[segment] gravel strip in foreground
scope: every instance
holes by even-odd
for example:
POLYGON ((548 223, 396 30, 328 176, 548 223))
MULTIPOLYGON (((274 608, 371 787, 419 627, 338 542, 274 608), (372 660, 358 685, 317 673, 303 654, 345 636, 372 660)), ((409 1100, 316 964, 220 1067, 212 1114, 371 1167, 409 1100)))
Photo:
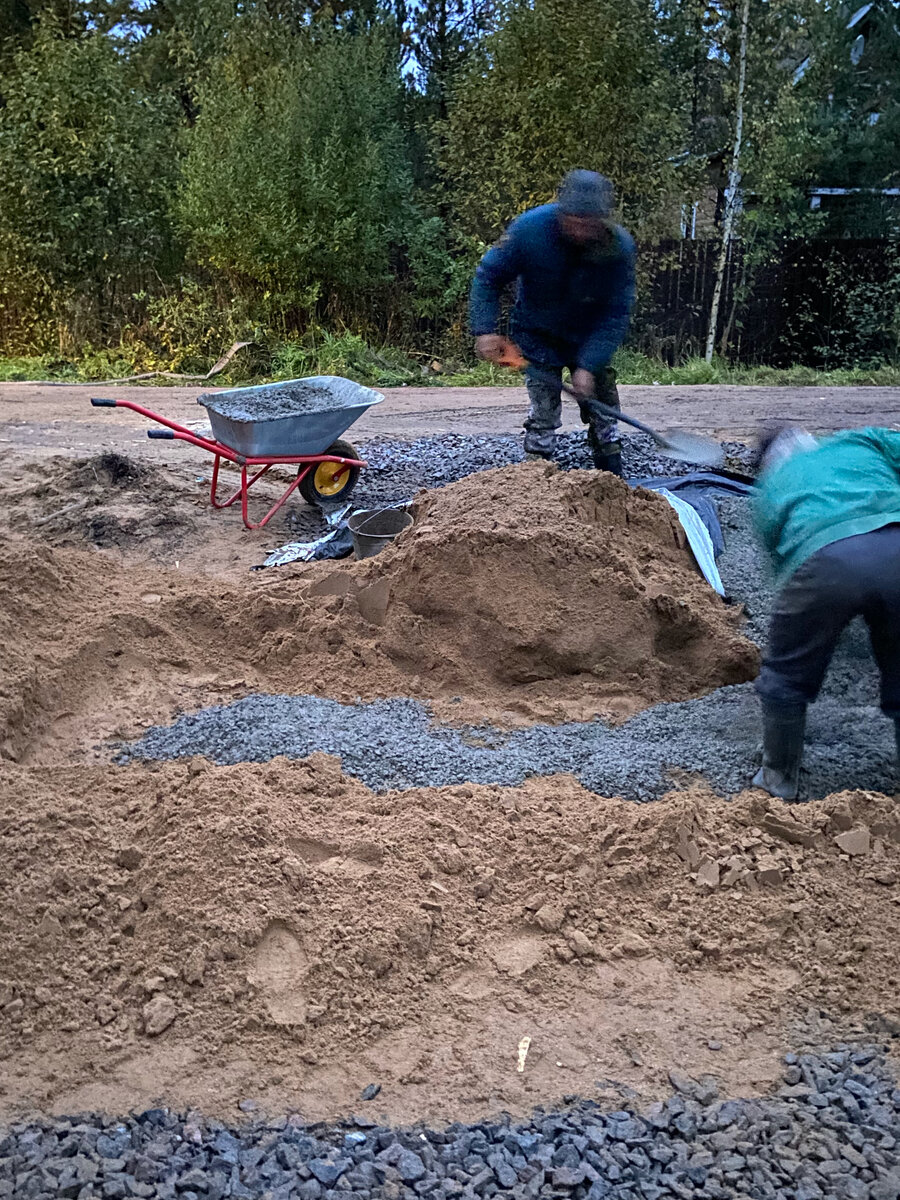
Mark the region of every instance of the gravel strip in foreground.
MULTIPOLYGON (((746 788, 759 762, 759 711, 751 684, 723 688, 692 701, 656 705, 617 728, 600 721, 555 726, 539 725, 510 733, 487 728, 451 728, 433 725, 425 705, 403 698, 349 706, 313 696, 255 696, 181 717, 170 726, 152 728, 120 757, 162 759, 201 755, 223 764, 266 761, 281 754, 298 759, 319 750, 341 757, 344 769, 375 790, 451 785, 467 782, 517 785, 530 775, 572 773, 597 794, 646 801, 657 799, 687 774, 701 774, 724 796, 746 788)), ((810 710, 802 786, 804 798, 817 798, 851 786, 891 792, 897 788, 893 727, 878 710, 878 681, 863 625, 857 623, 846 632, 819 701, 810 710)), ((727 500, 720 509, 728 546, 719 563, 726 589, 749 607, 748 635, 762 640, 772 595, 751 531, 746 500, 727 500)))
MULTIPOLYGON (((342 758, 343 770, 376 791, 471 783, 517 785, 530 776, 571 773, 596 794, 642 801, 656 800, 687 774, 701 774, 724 796, 747 788, 758 760, 758 708, 751 685, 726 688, 696 700, 651 708, 617 729, 599 721, 556 726, 540 725, 507 733, 487 727, 453 728, 432 724, 427 708, 414 700, 396 699, 348 705, 314 696, 255 696, 181 717, 168 727, 156 727, 121 754, 118 761, 204 756, 220 764, 267 761, 280 755, 300 759, 319 750, 342 758)), ((876 713, 857 712, 835 705, 815 712, 810 724, 804 787, 805 797, 820 797, 848 787, 894 790, 893 727, 876 713)))
POLYGON ((530 1121, 518 1123, 505 1119, 444 1129, 392 1129, 362 1115, 336 1126, 306 1125, 296 1116, 234 1129, 196 1114, 178 1115, 160 1107, 112 1124, 94 1113, 61 1120, 49 1118, 0 1129, 0 1196, 24 1200, 145 1197, 149 1200, 315 1200, 331 1196, 361 1200, 415 1200, 419 1197, 570 1197, 574 1200, 729 1200, 740 1195, 765 1200, 896 1200, 900 1194, 900 1094, 880 1048, 844 1048, 821 1055, 786 1055, 783 1087, 762 1100, 720 1100, 712 1077, 697 1081, 672 1070, 670 1099, 638 1112, 629 1105, 610 1112, 589 1101, 560 1112, 537 1111, 530 1121))

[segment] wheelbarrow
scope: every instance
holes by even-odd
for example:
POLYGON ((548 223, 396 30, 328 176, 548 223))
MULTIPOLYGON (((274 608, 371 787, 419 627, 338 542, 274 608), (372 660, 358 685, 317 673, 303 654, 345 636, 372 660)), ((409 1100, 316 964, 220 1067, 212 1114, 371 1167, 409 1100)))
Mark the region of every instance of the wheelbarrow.
POLYGON ((215 455, 209 496, 211 505, 218 510, 230 507, 240 500, 243 523, 247 529, 262 529, 297 489, 309 504, 321 507, 345 501, 366 465, 351 444, 340 437, 365 411, 385 398, 379 393, 337 376, 319 376, 199 396, 198 401, 208 412, 212 433, 209 438, 129 400, 91 398, 92 406, 128 408, 166 428, 147 430, 149 438, 185 441, 215 455), (298 466, 297 474, 280 498, 258 522, 251 522, 248 513, 248 490, 275 465, 298 466), (241 468, 241 485, 225 499, 218 499, 219 469, 223 458, 241 468))

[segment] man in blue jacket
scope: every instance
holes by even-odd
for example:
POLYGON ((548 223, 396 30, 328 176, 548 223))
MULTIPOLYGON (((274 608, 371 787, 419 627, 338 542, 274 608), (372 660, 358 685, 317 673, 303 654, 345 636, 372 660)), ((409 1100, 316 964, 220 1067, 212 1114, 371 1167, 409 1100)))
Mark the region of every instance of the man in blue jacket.
POLYGON ((615 203, 611 181, 592 171, 574 170, 563 179, 556 202, 526 211, 515 219, 497 243, 485 254, 476 272, 470 299, 471 327, 480 357, 500 362, 509 343, 498 332, 501 294, 507 285, 517 280, 517 297, 511 325, 512 336, 526 358, 557 384, 526 376, 530 404, 524 443, 526 454, 551 458, 561 422, 561 382, 563 369, 569 367, 596 467, 621 475, 621 449, 616 424, 591 407, 593 398, 618 409, 619 402, 610 359, 626 335, 635 294, 634 271, 635 245, 629 233, 609 220, 615 203))

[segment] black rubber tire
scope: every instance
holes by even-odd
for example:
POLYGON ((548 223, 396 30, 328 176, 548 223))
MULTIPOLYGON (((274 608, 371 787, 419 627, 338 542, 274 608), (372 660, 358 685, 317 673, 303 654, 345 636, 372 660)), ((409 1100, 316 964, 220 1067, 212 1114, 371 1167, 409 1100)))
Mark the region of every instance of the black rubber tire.
MULTIPOLYGON (((326 507, 343 503, 353 490, 360 474, 360 468, 352 466, 342 478, 346 481, 340 491, 326 495, 319 492, 315 482, 316 469, 314 466, 307 474, 298 486, 298 490, 308 504, 320 507, 326 507)), ((341 457, 357 459, 359 454, 351 443, 338 439, 324 453, 341 457)))

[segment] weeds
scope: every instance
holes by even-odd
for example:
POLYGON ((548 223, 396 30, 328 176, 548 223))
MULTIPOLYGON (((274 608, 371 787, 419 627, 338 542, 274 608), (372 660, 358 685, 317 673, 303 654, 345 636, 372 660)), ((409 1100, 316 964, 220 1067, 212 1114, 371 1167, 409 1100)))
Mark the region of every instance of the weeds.
MULTIPOLYGON (((436 358, 390 346, 373 347, 358 334, 311 329, 302 339, 269 346, 259 345, 241 353, 215 381, 219 385, 239 385, 291 379, 321 374, 346 377, 366 385, 378 387, 417 386, 513 386, 522 382, 519 374, 482 362, 467 362, 436 358)), ((885 364, 862 368, 821 371, 805 366, 782 367, 733 365, 719 359, 710 364, 697 357, 673 367, 626 348, 613 359, 620 384, 654 385, 857 386, 900 386, 900 365, 885 364)), ((83 382, 120 377, 151 369, 152 354, 141 344, 98 350, 87 348, 76 362, 48 356, 0 358, 0 382, 39 380, 83 382)))

